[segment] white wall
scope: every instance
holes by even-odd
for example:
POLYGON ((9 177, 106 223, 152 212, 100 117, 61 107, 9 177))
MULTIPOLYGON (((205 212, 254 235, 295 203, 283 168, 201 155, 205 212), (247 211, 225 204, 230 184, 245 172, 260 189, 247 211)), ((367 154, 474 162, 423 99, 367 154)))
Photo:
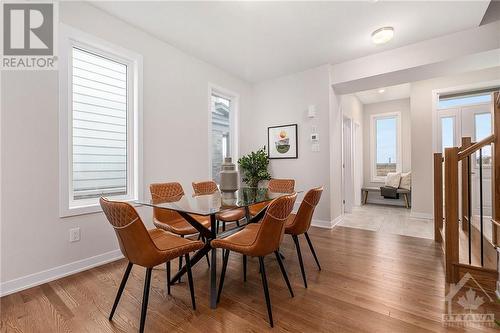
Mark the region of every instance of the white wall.
POLYGON ((372 182, 371 175, 371 163, 370 150, 372 145, 371 138, 371 115, 395 112, 401 112, 401 143, 402 165, 402 172, 406 172, 411 171, 411 129, 410 106, 410 99, 406 98, 406 99, 395 100, 364 105, 364 178, 364 186, 372 186, 377 187, 383 185, 379 182, 372 182))
POLYGON ((246 154, 267 144, 267 127, 298 123, 298 159, 270 160, 270 169, 273 178, 292 178, 296 180, 296 189, 305 190, 318 186, 325 186, 325 191, 315 214, 315 218, 324 221, 331 221, 331 215, 329 202, 330 198, 329 174, 330 170, 329 155, 329 71, 328 66, 322 66, 310 70, 256 84, 253 91, 254 100, 252 112, 241 113, 241 128, 240 145, 242 154, 246 154), (310 138, 311 128, 314 124, 317 128, 320 140, 320 152, 312 152, 310 138), (308 105, 315 105, 317 116, 313 119, 306 118, 308 105))
MULTIPOLYGON (((1 274, 2 292, 45 279, 104 260, 116 257, 117 243, 112 229, 101 213, 65 218, 58 218, 58 71, 13 71, 2 73, 1 84, 2 113, 1 134, 1 201, 1 274), (81 242, 68 243, 69 229, 77 226, 81 227, 81 242)), ((174 180, 180 181, 189 194, 191 180, 207 178, 209 174, 208 155, 206 141, 208 137, 208 86, 209 82, 240 94, 240 113, 251 112, 251 85, 214 67, 187 55, 141 31, 87 4, 66 2, 60 2, 60 20, 66 24, 143 55, 144 65, 143 101, 144 139, 143 143, 144 187, 145 198, 149 197, 148 184, 152 182, 174 180)), ((147 223, 151 225, 151 209, 141 207, 140 212, 147 223)), ((324 91, 328 89, 328 82, 321 82, 324 91)), ((321 103, 319 109, 327 108, 321 103)), ((246 134, 251 135, 253 128, 246 134)))
POLYGON ((364 128, 363 127, 364 120, 363 109, 363 105, 355 95, 350 94, 341 96, 341 108, 343 116, 351 119, 353 126, 353 149, 352 153, 353 159, 353 183, 354 205, 360 206, 361 202, 361 188, 364 182, 363 171, 364 164, 363 149, 364 146, 363 139, 364 128))
POLYGON ((411 147, 412 163, 412 215, 419 217, 427 217, 431 218, 433 215, 433 155, 432 92, 433 90, 454 87, 469 84, 500 79, 500 67, 493 68, 450 76, 415 82, 411 84, 411 126, 412 140, 415 144, 411 147))

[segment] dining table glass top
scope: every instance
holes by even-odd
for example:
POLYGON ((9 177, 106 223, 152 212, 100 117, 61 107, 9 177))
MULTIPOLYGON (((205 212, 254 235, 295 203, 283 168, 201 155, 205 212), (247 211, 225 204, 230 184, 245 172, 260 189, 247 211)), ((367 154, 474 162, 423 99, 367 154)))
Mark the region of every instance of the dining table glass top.
POLYGON ((218 213, 223 211, 247 207, 255 204, 267 202, 279 197, 290 194, 290 193, 271 192, 266 188, 242 188, 234 192, 215 192, 211 194, 199 195, 193 195, 187 194, 166 200, 162 199, 140 200, 136 201, 136 203, 157 208, 166 209, 183 212, 191 214, 206 216, 218 213))

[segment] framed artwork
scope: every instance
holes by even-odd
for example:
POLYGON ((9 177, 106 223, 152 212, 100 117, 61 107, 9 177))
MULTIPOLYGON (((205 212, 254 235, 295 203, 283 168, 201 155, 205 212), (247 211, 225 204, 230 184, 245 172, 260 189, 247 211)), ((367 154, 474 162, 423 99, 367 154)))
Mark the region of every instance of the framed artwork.
POLYGON ((288 125, 268 127, 268 159, 294 159, 298 158, 298 141, 297 124, 292 124, 288 125))

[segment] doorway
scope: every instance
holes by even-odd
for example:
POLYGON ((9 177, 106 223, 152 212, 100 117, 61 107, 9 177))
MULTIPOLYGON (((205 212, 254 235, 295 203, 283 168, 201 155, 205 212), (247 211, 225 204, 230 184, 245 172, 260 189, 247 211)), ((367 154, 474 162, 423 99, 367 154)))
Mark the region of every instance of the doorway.
MULTIPOLYGON (((479 103, 473 103, 474 99, 478 99, 477 96, 473 99, 460 98, 456 103, 463 103, 462 105, 458 104, 447 108, 438 108, 437 113, 438 123, 438 147, 443 154, 446 147, 456 147, 461 146, 461 137, 470 137, 473 142, 477 142, 492 134, 492 106, 491 101, 482 102, 482 100, 487 100, 489 95, 485 96, 484 96, 479 103)), ((492 212, 491 183, 491 146, 487 146, 481 150, 483 193, 483 201, 484 215, 491 216, 492 212)), ((475 153, 471 161, 472 211, 472 215, 479 215, 480 197, 480 167, 480 162, 479 153, 475 153)))

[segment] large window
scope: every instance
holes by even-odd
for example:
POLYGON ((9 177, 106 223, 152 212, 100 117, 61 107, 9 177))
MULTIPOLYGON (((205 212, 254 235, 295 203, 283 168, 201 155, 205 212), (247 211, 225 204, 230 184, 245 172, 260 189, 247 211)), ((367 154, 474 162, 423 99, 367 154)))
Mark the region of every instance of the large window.
POLYGON ((212 179, 218 183, 220 182, 220 169, 225 157, 232 157, 232 111, 234 108, 232 98, 224 95, 215 91, 212 91, 211 98, 211 175, 212 179))
POLYGON ((372 134, 372 147, 371 151, 372 171, 372 180, 378 182, 383 181, 387 173, 399 171, 401 170, 401 155, 400 151, 401 147, 400 140, 400 113, 386 113, 388 114, 373 115, 371 118, 372 122, 371 126, 372 134))
POLYGON ((120 200, 134 200, 138 198, 139 188, 139 91, 140 56, 135 55, 68 29, 68 38, 62 41, 65 51, 61 63, 61 107, 61 182, 61 216, 98 211, 98 197, 105 196, 120 200))

